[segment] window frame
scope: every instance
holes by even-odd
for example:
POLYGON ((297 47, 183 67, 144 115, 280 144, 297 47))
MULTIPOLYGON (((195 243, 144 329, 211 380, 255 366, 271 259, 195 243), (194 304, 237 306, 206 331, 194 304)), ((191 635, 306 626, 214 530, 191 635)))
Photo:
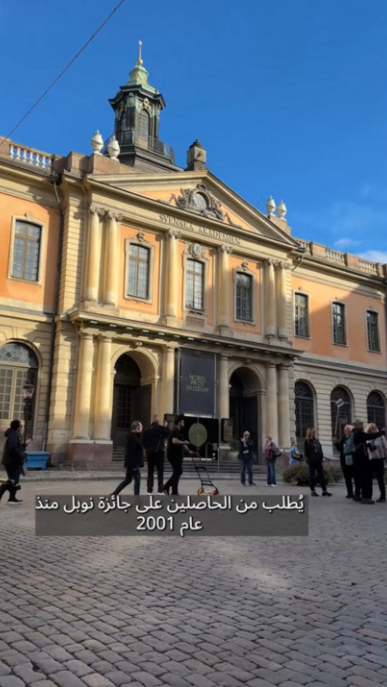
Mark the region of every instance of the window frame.
POLYGON ((7 276, 7 279, 32 285, 42 286, 43 280, 43 261, 46 257, 46 233, 47 235, 46 224, 40 220, 35 218, 32 213, 25 213, 23 216, 19 215, 12 215, 11 222, 11 227, 9 253, 7 276), (33 280, 22 277, 13 276, 14 250, 15 246, 16 230, 17 222, 21 222, 39 227, 40 229, 39 254, 37 268, 37 279, 33 280))
POLYGON ((380 316, 378 311, 372 308, 367 308, 365 312, 365 320, 366 338, 367 352, 381 354, 381 348, 380 325, 380 316), (377 340, 378 348, 376 349, 370 348, 370 344, 368 328, 368 312, 376 316, 377 330, 377 340))
POLYGON ((155 246, 145 239, 140 240, 136 237, 125 239, 125 259, 124 282, 123 288, 124 292, 124 299, 141 303, 153 304, 154 266, 154 256, 155 246), (139 296, 129 295, 128 290, 129 282, 130 260, 130 248, 132 245, 147 249, 149 258, 148 263, 148 295, 146 299, 139 296))
POLYGON ((139 112, 138 119, 138 136, 141 140, 148 141, 148 140, 151 136, 151 119, 149 114, 146 108, 142 107, 139 112), (140 131, 140 123, 145 117, 147 118, 148 126, 148 132, 146 136, 142 135, 140 131))
POLYGON ((257 322, 257 277, 255 273, 247 267, 238 266, 238 267, 233 268, 233 319, 234 323, 241 323, 250 326, 256 326, 257 322), (251 293, 252 297, 251 306, 251 320, 242 319, 237 317, 237 274, 248 275, 251 279, 251 293))
POLYGON ((310 295, 303 291, 297 290, 293 292, 293 329, 294 337, 305 339, 311 339, 311 334, 310 311, 310 295), (307 308, 306 309, 306 314, 307 334, 296 334, 296 297, 301 296, 306 299, 307 308))
MULTIPOLYGON (((311 403, 311 414, 313 422, 309 427, 316 427, 316 394, 314 386, 307 380, 303 378, 301 378, 294 381, 294 408, 295 430, 296 433, 295 436, 297 440, 305 440, 306 434, 303 437, 297 436, 297 401, 305 400, 311 403), (304 399, 296 394, 296 388, 297 384, 303 384, 309 389, 310 393, 310 397, 304 399)), ((303 453, 303 447, 298 447, 303 453)))
MULTIPOLYGON (((29 350, 34 357, 36 362, 36 366, 27 366, 22 363, 14 362, 8 363, 4 361, 0 361, 0 367, 12 370, 12 384, 10 404, 10 409, 14 412, 15 395, 16 377, 15 372, 22 371, 27 371, 27 382, 33 381, 35 388, 32 400, 31 415, 28 421, 31 431, 31 437, 33 441, 38 427, 39 400, 40 396, 41 377, 40 372, 42 368, 41 358, 39 353, 29 341, 20 339, 10 339, 2 342, 0 346, 0 350, 10 344, 18 345, 29 350)), ((0 428, 4 422, 9 424, 10 420, 15 419, 12 415, 9 419, 0 419, 0 428)), ((24 413, 19 419, 24 420, 24 413)))
POLYGON ((333 300, 335 301, 331 301, 331 314, 332 336, 332 344, 335 345, 348 347, 347 332, 346 305, 340 301, 333 300), (335 321, 334 312, 334 306, 339 305, 343 310, 343 318, 344 326, 343 324, 344 341, 342 342, 335 341, 335 330, 334 319, 335 321))
POLYGON ((207 248, 200 244, 202 248, 202 255, 198 258, 194 257, 189 250, 190 243, 186 244, 182 254, 182 308, 183 318, 191 317, 205 321, 208 315, 208 291, 209 265, 210 261, 207 248), (203 310, 197 310, 187 307, 187 282, 188 260, 194 260, 203 264, 203 310))
MULTIPOLYGON (((205 284, 205 263, 201 260, 199 260, 191 256, 186 259, 185 286, 185 309, 194 314, 198 313, 201 314, 204 312, 205 284), (192 307, 188 305, 187 301, 188 291, 188 274, 192 274, 194 278, 193 283, 195 284, 195 276, 201 276, 201 308, 192 307), (200 264, 202 268, 202 272, 201 275, 197 275, 189 270, 189 262, 200 264)), ((195 285, 193 290, 193 296, 195 296, 195 285)))

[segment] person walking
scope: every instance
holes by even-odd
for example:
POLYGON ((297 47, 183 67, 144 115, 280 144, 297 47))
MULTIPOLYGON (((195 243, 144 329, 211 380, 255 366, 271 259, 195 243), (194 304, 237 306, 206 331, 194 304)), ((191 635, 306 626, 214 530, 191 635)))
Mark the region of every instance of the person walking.
MULTIPOLYGON (((376 477, 380 492, 380 496, 376 503, 386 503, 386 490, 384 478, 384 469, 385 461, 387 458, 387 439, 383 435, 378 438, 367 441, 367 446, 368 454, 371 464, 372 476, 376 477)), ((371 423, 366 428, 366 432, 374 435, 379 431, 375 424, 371 423)))
POLYGON ((248 484, 252 486, 256 484, 253 481, 253 473, 252 469, 253 461, 253 443, 250 439, 250 434, 248 431, 244 431, 242 438, 239 440, 240 448, 238 458, 241 462, 241 470, 240 477, 242 486, 246 484, 246 469, 248 474, 248 484))
POLYGON ((347 424, 344 428, 344 437, 338 442, 334 436, 334 445, 340 454, 340 462, 346 486, 347 492, 346 499, 354 499, 354 473, 353 458, 354 448, 352 431, 353 429, 352 425, 347 424))
POLYGON ((117 496, 124 488, 130 484, 133 479, 134 482, 134 495, 140 495, 141 473, 140 468, 143 467, 143 447, 141 441, 141 434, 143 430, 142 424, 138 421, 134 421, 131 426, 131 430, 128 435, 126 442, 124 466, 126 470, 126 474, 124 479, 112 493, 112 496, 117 496))
POLYGON ((25 446, 22 441, 21 437, 22 425, 21 421, 17 420, 13 420, 10 424, 10 428, 6 430, 4 435, 6 439, 3 450, 2 463, 6 471, 8 479, 0 486, 0 500, 7 490, 9 493, 8 505, 14 505, 21 504, 22 500, 16 498, 16 492, 21 489, 20 482, 20 475, 23 469, 23 465, 25 461, 25 446))
POLYGON ((355 477, 355 485, 357 482, 355 500, 360 500, 362 504, 367 504, 371 505, 375 503, 372 498, 373 486, 373 470, 372 463, 369 459, 366 443, 371 440, 371 442, 384 435, 384 431, 368 433, 364 431, 364 423, 360 420, 356 420, 353 424, 353 440, 355 448, 355 452, 353 456, 355 477))
POLYGON ((194 456, 194 452, 188 449, 189 441, 185 440, 182 431, 184 427, 184 416, 177 416, 175 419, 175 424, 168 437, 167 453, 167 457, 172 469, 172 474, 168 481, 164 485, 163 490, 169 496, 172 489, 172 495, 178 495, 178 489, 179 481, 183 472, 183 467, 184 453, 187 452, 189 456, 194 456))
POLYGON ((289 466, 296 465, 300 465, 303 461, 303 454, 299 452, 297 440, 293 439, 291 443, 291 446, 289 454, 289 466))
POLYGON ((147 490, 148 494, 153 493, 154 473, 156 468, 158 483, 158 494, 164 493, 163 483, 164 461, 164 445, 165 441, 169 433, 167 421, 161 426, 159 416, 155 415, 152 423, 148 429, 144 432, 143 443, 147 457, 147 490))
POLYGON ((323 469, 323 459, 324 457, 322 447, 316 436, 316 431, 312 428, 308 428, 307 430, 304 449, 305 458, 309 468, 311 495, 315 497, 319 496, 315 488, 318 482, 322 488, 322 496, 331 496, 332 494, 327 491, 327 487, 323 469))
POLYGON ((276 487, 276 460, 282 453, 278 446, 274 442, 270 436, 267 435, 265 445, 265 458, 267 462, 267 485, 272 487, 276 487))

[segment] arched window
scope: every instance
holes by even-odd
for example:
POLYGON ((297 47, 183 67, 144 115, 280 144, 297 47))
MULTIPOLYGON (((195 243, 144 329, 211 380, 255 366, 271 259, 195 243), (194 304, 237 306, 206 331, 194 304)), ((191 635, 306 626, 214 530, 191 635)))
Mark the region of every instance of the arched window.
POLYGON ((139 137, 141 138, 148 139, 149 135, 150 121, 148 113, 143 109, 140 113, 139 118, 139 137))
POLYGON ((384 428, 386 425, 386 409, 384 399, 382 395, 378 391, 374 391, 369 394, 367 401, 367 415, 368 423, 372 423, 376 425, 379 430, 384 428))
POLYGON ((20 343, 9 343, 0 348, 0 420, 5 420, 9 422, 14 419, 26 420, 28 428, 28 436, 32 438, 33 406, 33 402, 35 398, 35 393, 32 399, 32 403, 25 404, 23 393, 23 387, 27 384, 33 385, 36 390, 38 363, 36 357, 30 348, 20 343), (24 414, 27 409, 27 416, 24 414))
POLYGON ((346 424, 350 424, 352 420, 352 412, 350 395, 344 387, 338 386, 331 392, 331 417, 332 437, 336 436, 340 439, 343 435, 343 431, 346 424))
POLYGON ((307 429, 314 427, 314 402, 313 391, 307 382, 299 381, 295 385, 295 405, 296 427, 296 437, 298 442, 305 439, 307 429))

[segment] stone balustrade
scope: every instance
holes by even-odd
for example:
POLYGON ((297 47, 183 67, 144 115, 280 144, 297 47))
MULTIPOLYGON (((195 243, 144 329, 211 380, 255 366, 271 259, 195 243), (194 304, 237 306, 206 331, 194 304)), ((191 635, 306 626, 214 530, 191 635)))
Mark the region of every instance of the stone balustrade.
POLYGON ((11 159, 42 170, 47 171, 51 171, 51 163, 52 157, 40 151, 30 148, 23 147, 16 144, 10 143, 8 146, 8 157, 11 159))
POLYGON ((304 240, 296 238, 296 240, 301 247, 305 248, 305 253, 323 260, 351 268, 370 275, 382 277, 387 277, 387 265, 383 265, 360 257, 356 255, 341 252, 327 247, 321 244, 314 242, 308 242, 304 240))

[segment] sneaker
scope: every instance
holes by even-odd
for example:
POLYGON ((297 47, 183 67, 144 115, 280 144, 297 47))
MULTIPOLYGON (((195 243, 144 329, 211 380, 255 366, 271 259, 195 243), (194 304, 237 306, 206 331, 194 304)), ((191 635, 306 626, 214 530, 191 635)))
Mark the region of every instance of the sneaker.
POLYGON ((384 498, 380 497, 376 502, 379 503, 386 503, 386 498, 384 498))
POLYGON ((311 496, 317 497, 319 496, 316 491, 312 491, 311 494, 311 496))
POLYGON ((322 491, 322 496, 332 496, 332 493, 328 492, 329 491, 324 491, 323 493, 322 491))
POLYGON ((242 487, 243 486, 245 486, 247 485, 243 482, 241 482, 242 487))
POLYGON ((24 501, 15 498, 15 499, 10 500, 8 501, 8 505, 11 505, 20 504, 24 501))
POLYGON ((159 489, 157 493, 159 495, 163 495, 165 493, 163 489, 159 489))
POLYGON ((249 483, 249 486, 255 486, 257 485, 253 482, 249 483))
POLYGON ((149 495, 151 495, 153 492, 154 491, 148 490, 147 493, 149 495))
POLYGON ((353 499, 355 502, 359 502, 361 501, 361 497, 357 495, 356 494, 353 498, 353 499))
POLYGON ((369 505, 373 505, 375 502, 374 500, 370 499, 366 499, 362 498, 361 501, 361 503, 369 505))
POLYGON ((276 484, 272 484, 271 487, 275 488, 278 486, 276 484))

